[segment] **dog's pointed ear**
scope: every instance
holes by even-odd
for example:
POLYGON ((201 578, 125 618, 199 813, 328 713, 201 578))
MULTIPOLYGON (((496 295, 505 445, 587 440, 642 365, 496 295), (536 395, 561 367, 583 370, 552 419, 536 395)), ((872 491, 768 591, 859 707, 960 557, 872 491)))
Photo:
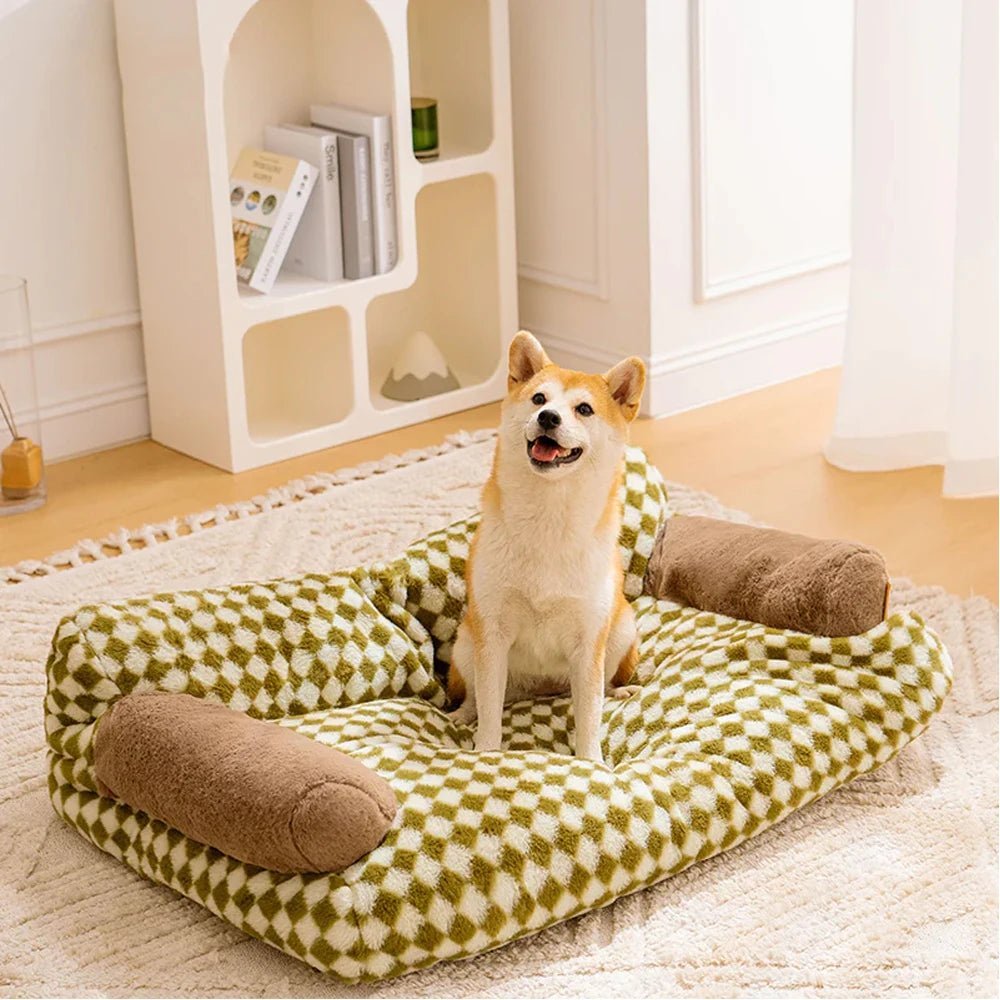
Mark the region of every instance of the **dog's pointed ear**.
POLYGON ((508 380, 508 392, 517 384, 527 382, 540 370, 551 362, 538 340, 530 333, 526 331, 519 331, 511 342, 509 349, 508 380))
POLYGON ((640 358, 634 356, 621 361, 606 373, 604 377, 608 384, 611 395, 621 408, 627 420, 632 421, 637 414, 646 380, 646 366, 640 358))

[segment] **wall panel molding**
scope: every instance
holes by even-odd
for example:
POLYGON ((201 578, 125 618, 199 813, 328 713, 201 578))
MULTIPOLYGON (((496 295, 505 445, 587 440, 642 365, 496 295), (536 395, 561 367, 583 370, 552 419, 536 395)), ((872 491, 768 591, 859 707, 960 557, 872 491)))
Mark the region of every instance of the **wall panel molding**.
MULTIPOLYGON (((40 406, 34 416, 41 420, 43 424, 65 417, 81 415, 119 403, 146 399, 146 383, 143 378, 132 382, 106 386, 94 391, 87 391, 65 396, 55 401, 40 406)), ((27 414, 29 420, 34 415, 27 414)))
MULTIPOLYGON (((134 328, 138 331, 141 324, 141 318, 138 310, 120 314, 88 320, 37 326, 32 327, 32 341, 37 346, 120 330, 134 328)), ((6 336, 0 335, 0 354, 22 349, 27 346, 27 340, 22 337, 6 336)))
MULTIPOLYGON (((691 157, 694 301, 701 303, 844 264, 851 259, 846 231, 842 239, 826 240, 824 245, 763 264, 719 270, 714 269, 711 254, 713 220, 718 221, 728 206, 712 204, 710 200, 710 176, 713 165, 711 145, 708 140, 709 124, 707 119, 710 103, 707 93, 711 61, 708 7, 714 0, 689 0, 691 157)), ((838 86, 827 96, 838 109, 845 97, 838 86)), ((849 170, 846 166, 838 180, 843 184, 849 183, 849 170)), ((845 126, 842 116, 830 119, 839 129, 845 126)), ((836 149, 842 144, 831 133, 828 139, 836 149)), ((850 132, 845 128, 845 142, 849 148, 850 132)), ((761 143, 768 143, 766 133, 759 138, 761 143)), ((732 114, 734 109, 726 107, 726 114, 732 114)))
MULTIPOLYGON (((818 314, 798 320, 750 330, 736 336, 702 347, 642 357, 647 366, 647 388, 643 408, 644 415, 657 416, 680 412, 840 364, 846 320, 846 311, 837 310, 818 314)), ((533 332, 558 364, 589 371, 605 371, 621 360, 622 353, 584 344, 535 327, 533 332)))
POLYGON ((607 350, 586 345, 577 340, 566 338, 539 328, 537 325, 531 325, 531 331, 558 364, 583 370, 607 370, 622 359, 620 354, 607 350))
MULTIPOLYGON (((706 302, 725 296, 752 289, 848 263, 851 255, 848 250, 825 254, 819 254, 791 260, 777 267, 752 270, 720 280, 705 282, 701 277, 705 272, 702 267, 698 279, 698 284, 695 291, 697 301, 706 302)), ((696 233, 695 261, 700 261, 700 251, 697 245, 698 237, 696 233)))
POLYGON ((518 277, 538 283, 575 292, 606 301, 609 295, 608 280, 608 206, 607 127, 608 105, 606 35, 607 0, 589 0, 590 62, 592 90, 590 104, 593 116, 591 152, 595 181, 595 196, 593 202, 593 219, 594 263, 591 273, 574 273, 562 268, 555 262, 531 261, 519 256, 518 277))
POLYGON ((141 316, 138 310, 87 320, 33 327, 33 336, 36 343, 46 343, 69 339, 131 327, 139 327, 141 323, 141 316))

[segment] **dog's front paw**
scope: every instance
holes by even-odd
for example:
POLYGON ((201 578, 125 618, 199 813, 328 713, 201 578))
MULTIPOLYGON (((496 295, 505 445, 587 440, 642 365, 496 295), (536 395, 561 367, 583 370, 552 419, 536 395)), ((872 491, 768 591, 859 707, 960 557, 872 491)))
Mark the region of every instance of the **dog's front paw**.
POLYGON ((447 714, 449 720, 457 725, 464 726, 470 725, 476 721, 477 715, 475 704, 469 699, 468 698, 455 709, 447 714))
POLYGON ((613 687, 608 687, 606 693, 607 697, 618 700, 624 700, 642 691, 641 685, 633 684, 613 687))
POLYGON ((603 764, 603 757, 601 745, 599 740, 595 739, 594 740, 578 741, 575 750, 575 756, 579 759, 589 760, 598 763, 603 764))
POLYGON ((483 733, 481 729, 476 732, 474 743, 474 747, 477 752, 500 751, 502 743, 500 734, 495 734, 483 733))

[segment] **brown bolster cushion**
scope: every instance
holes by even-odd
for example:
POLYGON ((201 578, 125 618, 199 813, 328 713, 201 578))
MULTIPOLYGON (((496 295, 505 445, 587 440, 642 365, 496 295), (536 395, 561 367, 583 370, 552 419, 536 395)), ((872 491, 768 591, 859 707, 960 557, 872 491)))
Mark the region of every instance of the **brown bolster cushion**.
POLYGON ((182 693, 131 694, 116 701, 98 722, 95 738, 95 769, 101 791, 238 860, 278 872, 339 872, 372 850, 384 839, 398 808, 393 791, 381 777, 351 757, 291 730, 182 693))
POLYGON ((871 629, 885 618, 890 582, 884 560, 876 550, 844 540, 820 540, 801 535, 697 516, 676 516, 666 520, 656 540, 645 577, 645 592, 696 608, 774 627, 825 636, 852 636, 871 629))

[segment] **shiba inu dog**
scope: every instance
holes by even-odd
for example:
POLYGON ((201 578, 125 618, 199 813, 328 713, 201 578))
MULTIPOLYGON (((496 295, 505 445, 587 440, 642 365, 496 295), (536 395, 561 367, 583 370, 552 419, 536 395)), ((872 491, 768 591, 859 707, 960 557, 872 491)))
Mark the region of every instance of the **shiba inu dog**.
POLYGON ((618 548, 621 514, 619 495, 629 425, 635 417, 646 381, 643 361, 629 357, 603 375, 586 374, 554 366, 532 334, 520 331, 509 346, 508 384, 491 474, 484 488, 482 520, 474 536, 466 569, 467 610, 456 637, 448 680, 449 694, 454 701, 464 700, 452 717, 465 724, 478 718, 475 746, 480 751, 500 749, 503 703, 537 695, 571 692, 575 724, 575 755, 601 762, 600 728, 604 695, 626 697, 637 660, 636 629, 632 610, 623 595, 623 573, 618 548))

